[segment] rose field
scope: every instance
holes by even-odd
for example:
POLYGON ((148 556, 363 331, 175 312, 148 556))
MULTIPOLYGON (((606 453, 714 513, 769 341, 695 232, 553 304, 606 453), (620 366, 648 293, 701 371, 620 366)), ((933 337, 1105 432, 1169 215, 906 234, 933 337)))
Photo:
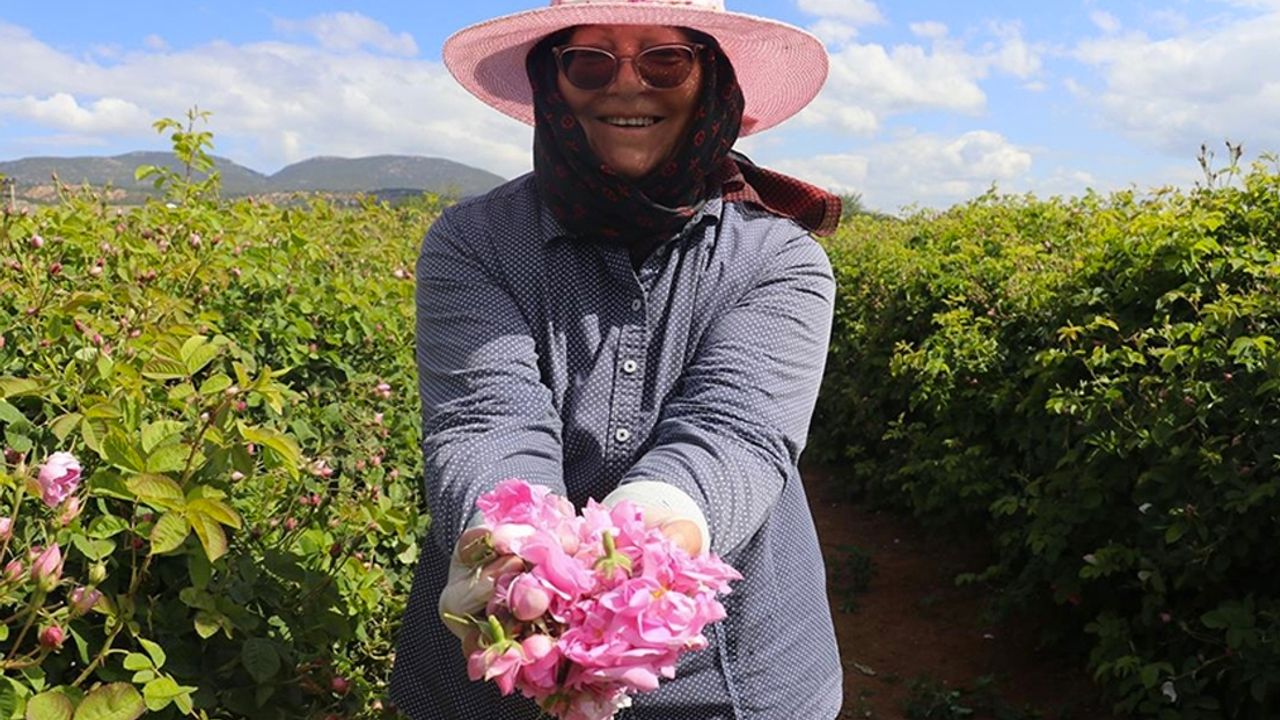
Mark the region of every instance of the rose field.
MULTIPOLYGON (((175 153, 195 174, 153 171, 162 196, 139 207, 112 208, 95 188, 64 188, 54 205, 6 209, 0 223, 0 612, 0 718, 127 720, 138 717, 391 718, 387 692, 394 638, 429 512, 421 504, 418 406, 414 364, 414 268, 419 242, 443 204, 431 196, 397 206, 306 198, 288 206, 218 197, 216 176, 207 180, 209 135, 171 124, 175 153)), ((853 213, 826 245, 840 285, 831 350, 806 458, 832 469, 851 501, 914 515, 931 534, 982 538, 991 562, 956 581, 981 588, 997 611, 1038 608, 1048 646, 1087 670, 1118 715, 1151 718, 1264 718, 1280 716, 1280 355, 1280 165, 1266 157, 1249 168, 1227 167, 1194 189, 1048 199, 990 194, 946 211, 920 211, 898 218, 853 213)))

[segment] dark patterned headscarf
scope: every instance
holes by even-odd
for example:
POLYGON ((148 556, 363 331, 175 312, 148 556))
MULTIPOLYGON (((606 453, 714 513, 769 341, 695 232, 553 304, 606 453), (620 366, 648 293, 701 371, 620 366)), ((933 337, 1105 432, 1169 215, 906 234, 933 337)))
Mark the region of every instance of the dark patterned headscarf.
POLYGON ((820 235, 833 231, 840 214, 840 198, 787 176, 758 168, 732 150, 741 128, 744 100, 732 66, 713 38, 700 33, 693 33, 711 61, 703 63, 702 88, 686 141, 664 165, 636 182, 618 175, 595 155, 580 124, 557 87, 558 69, 550 49, 561 33, 542 41, 527 55, 526 66, 532 89, 535 116, 534 157, 535 182, 544 201, 569 233, 631 244, 641 239, 670 236, 680 230, 720 185, 726 201, 750 201, 799 222, 820 235), (752 185, 755 178, 764 181, 759 188, 752 185), (805 218, 818 218, 813 227, 805 218))

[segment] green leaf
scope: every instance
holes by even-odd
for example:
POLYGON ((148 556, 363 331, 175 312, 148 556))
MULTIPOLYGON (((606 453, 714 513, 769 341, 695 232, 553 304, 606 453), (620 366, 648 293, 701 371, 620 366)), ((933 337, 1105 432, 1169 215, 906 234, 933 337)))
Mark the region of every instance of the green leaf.
POLYGON ((217 633, 221 626, 218 616, 211 611, 201 610, 196 613, 194 620, 194 628, 201 639, 207 639, 217 633))
POLYGON ((141 472, 144 468, 144 462, 140 453, 129 441, 118 433, 112 431, 102 444, 102 451, 105 459, 111 464, 124 470, 135 472, 141 472))
POLYGON ((94 422, 90 421, 86 421, 80 424, 81 430, 81 436, 86 446, 92 450, 100 456, 104 455, 102 439, 105 432, 102 428, 101 421, 96 427, 94 422))
POLYGON ((194 512, 188 514, 188 519, 204 547, 210 562, 214 562, 228 552, 228 542, 224 531, 217 521, 202 513, 194 512))
POLYGON ((169 705, 175 697, 183 693, 182 688, 171 677, 163 676, 150 681, 144 686, 143 695, 147 708, 152 711, 158 711, 169 705))
POLYGON ((97 687, 85 697, 75 711, 74 720, 135 720, 143 715, 146 710, 145 704, 137 691, 131 684, 120 682, 97 687))
POLYGON ((167 476, 148 473, 144 473, 128 478, 125 483, 131 492, 144 502, 160 509, 171 509, 184 507, 185 501, 183 493, 177 482, 167 476))
POLYGON ((126 656, 123 662, 124 669, 132 671, 136 671, 153 669, 153 663, 147 656, 140 653, 130 652, 126 656))
POLYGON ((164 380, 187 379, 186 366, 181 362, 163 357, 154 357, 144 365, 142 375, 149 379, 164 380))
POLYGON ((19 396, 37 394, 41 391, 41 386, 37 381, 24 378, 4 377, 0 379, 0 399, 19 396))
POLYGON ((24 423, 19 424, 6 427, 5 434, 5 440, 8 447, 20 453, 24 453, 29 451, 35 446, 30 438, 25 434, 15 429, 28 423, 24 423))
POLYGON ((50 422, 50 429, 60 442, 65 442, 67 436, 77 428, 83 418, 82 414, 75 412, 62 415, 50 422))
POLYGON ((203 498, 190 501, 188 505, 188 512, 198 512, 222 524, 238 529, 242 527, 241 517, 228 505, 220 500, 203 498))
POLYGON ((194 352, 200 347, 207 344, 208 340, 206 336, 200 335, 195 335, 188 338, 181 347, 179 356, 185 364, 191 357, 194 352))
POLYGON ((143 638, 138 638, 139 643, 142 645, 152 660, 156 668, 164 667, 167 657, 162 647, 156 642, 143 638))
POLYGON ((183 543, 190 532, 190 527, 186 518, 176 512, 167 512, 158 519, 150 534, 151 547, 150 554, 155 555, 169 552, 177 548, 183 543))
POLYGON ((261 638, 249 638, 242 647, 241 659, 244 666, 251 676, 259 683, 264 683, 271 679, 278 671, 280 667, 280 659, 273 644, 268 640, 261 638))
POLYGON ((92 539, 85 535, 76 534, 72 536, 72 543, 88 560, 97 561, 109 556, 115 550, 117 545, 113 540, 103 539, 92 539))
POLYGON ((107 539, 112 537, 129 528, 129 523, 124 519, 114 515, 101 515, 94 518, 89 524, 87 531, 89 536, 98 539, 107 539))
POLYGON ((199 391, 202 395, 209 396, 222 392, 233 385, 231 378, 224 374, 220 373, 211 376, 201 384, 199 391))
POLYGON ((52 690, 35 695, 28 700, 25 716, 26 720, 71 720, 75 709, 70 699, 59 690, 52 690))
POLYGON ((142 430, 142 452, 149 455, 159 445, 179 434, 186 428, 186 424, 179 421, 169 420, 161 420, 147 424, 142 430))
POLYGON ((13 717, 17 710, 18 706, 18 693, 12 681, 6 677, 0 676, 0 718, 7 720, 13 717))
POLYGON ((187 555, 188 565, 188 571, 193 587, 198 590, 205 590, 212 578, 212 566, 205 555, 198 553, 191 553, 187 555))
POLYGON ((279 455, 286 470, 293 479, 297 479, 299 471, 298 466, 301 454, 300 450, 295 442, 287 436, 270 429, 250 426, 242 422, 238 422, 237 426, 241 435, 245 440, 259 444, 269 448, 279 455))
POLYGON ((24 415, 15 407, 6 401, 0 399, 0 421, 7 423, 14 423, 26 420, 24 415))
POLYGON ((183 443, 173 445, 164 445, 146 458, 145 467, 148 473, 180 472, 186 468, 188 458, 191 454, 191 448, 183 443))
POLYGON ((191 375, 194 375, 215 359, 220 352, 220 348, 216 345, 210 344, 199 346, 186 361, 186 368, 191 375))
MULTIPOLYGON (((129 501, 136 500, 136 495, 130 491, 118 472, 107 468, 99 468, 90 478, 87 484, 92 495, 108 497, 129 501)), ((88 428, 87 422, 84 427, 88 428)))

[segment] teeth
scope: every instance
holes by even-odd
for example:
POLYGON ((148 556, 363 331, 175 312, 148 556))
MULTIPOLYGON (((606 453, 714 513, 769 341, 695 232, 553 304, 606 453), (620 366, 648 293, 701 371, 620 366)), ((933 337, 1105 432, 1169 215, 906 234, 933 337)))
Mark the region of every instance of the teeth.
POLYGON ((627 127, 645 127, 650 126, 656 123, 658 119, 651 117, 637 118, 611 117, 607 117, 602 120, 611 125, 627 127))

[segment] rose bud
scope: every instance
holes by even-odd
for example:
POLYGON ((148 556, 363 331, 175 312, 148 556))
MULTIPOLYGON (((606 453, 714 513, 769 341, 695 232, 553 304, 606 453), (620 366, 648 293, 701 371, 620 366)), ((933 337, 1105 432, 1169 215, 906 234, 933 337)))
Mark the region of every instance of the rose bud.
POLYGON ((32 578, 37 584, 40 589, 47 592, 55 588, 61 577, 63 559, 59 546, 55 543, 40 551, 33 562, 30 573, 32 578))
POLYGON ((30 240, 30 244, 32 248, 37 249, 42 248, 44 244, 44 240, 41 236, 37 234, 33 234, 30 240))
POLYGON ((0 517, 0 542, 9 540, 12 534, 13 519, 9 517, 0 517))
POLYGON ((3 572, 3 577, 6 582, 17 582, 25 573, 25 569, 21 560, 14 559, 5 565, 3 572))
POLYGON ((65 637, 62 629, 54 624, 43 629, 39 635, 39 642, 42 647, 53 650, 57 650, 61 647, 65 637))
POLYGON ((330 683, 331 690, 340 695, 345 695, 349 689, 349 681, 343 677, 339 676, 334 676, 330 683))
POLYGON ((69 596, 69 604, 74 615, 83 615, 89 612, 97 603, 102 597, 102 593, 96 589, 81 586, 73 589, 69 596))
POLYGON ((98 562, 90 566, 88 576, 89 582, 94 585, 101 584, 107 578, 107 569, 104 562, 98 562))
POLYGON ((531 621, 546 612, 550 601, 550 595, 533 574, 524 573, 515 578, 512 582, 508 591, 508 604, 514 616, 520 621, 531 621))
POLYGON ((230 476, 231 480, 235 481, 239 481, 244 479, 245 475, 239 471, 233 471, 230 476))
POLYGON ((374 414, 374 424, 379 425, 383 424, 384 418, 384 414, 381 412, 379 412, 374 414))
POLYGON ((286 530, 291 532, 297 528, 298 522, 296 518, 290 517, 284 521, 284 526, 286 530))
POLYGON ((339 557, 342 553, 342 545, 338 542, 334 542, 330 547, 328 552, 329 552, 330 557, 335 559, 339 557))
POLYGON ((79 496, 72 496, 67 499, 59 516, 58 520, 60 525, 65 527, 71 524, 81 513, 83 508, 79 496))
POLYGON ((55 262, 50 265, 49 270, 49 275, 56 276, 60 274, 63 268, 62 264, 58 262, 55 262))
POLYGON ((96 265, 90 268, 89 273, 92 277, 100 277, 103 271, 101 266, 96 266, 96 265))

